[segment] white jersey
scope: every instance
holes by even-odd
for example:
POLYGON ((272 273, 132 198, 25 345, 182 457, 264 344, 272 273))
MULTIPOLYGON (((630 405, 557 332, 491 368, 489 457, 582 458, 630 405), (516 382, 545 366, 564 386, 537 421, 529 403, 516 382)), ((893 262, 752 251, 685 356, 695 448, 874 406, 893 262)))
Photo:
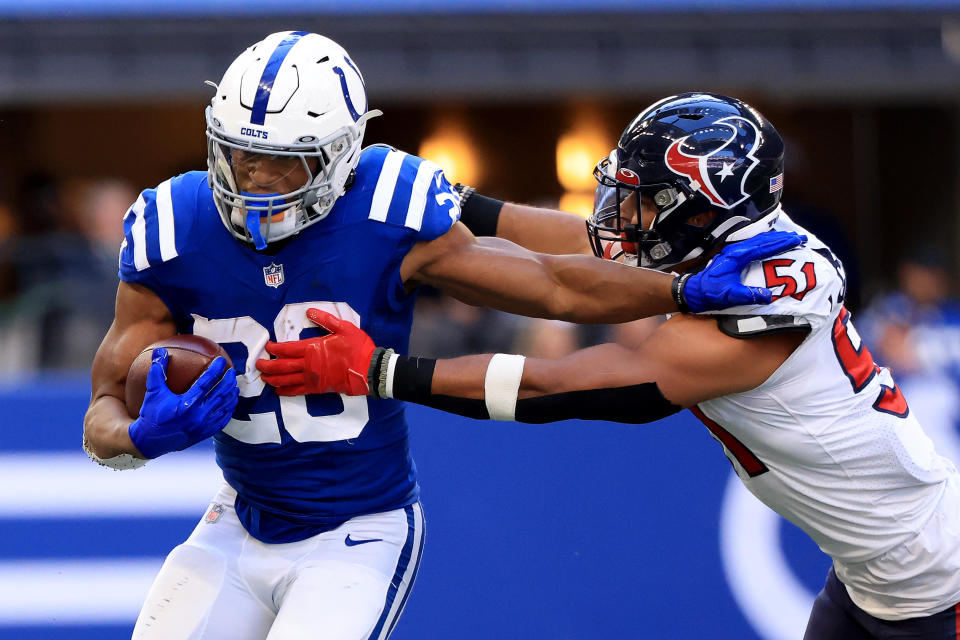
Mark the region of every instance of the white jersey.
POLYGON ((765 504, 804 530, 834 561, 835 570, 856 604, 875 617, 892 620, 936 613, 960 601, 960 477, 951 462, 938 454, 910 410, 888 370, 875 365, 867 347, 862 344, 844 304, 845 277, 842 266, 824 244, 782 214, 775 228, 807 234, 806 245, 754 264, 745 272, 747 285, 772 287, 775 300, 769 305, 731 308, 717 314, 728 316, 720 325, 742 335, 805 325, 810 333, 785 362, 760 387, 704 402, 693 409, 724 448, 745 486, 765 504))

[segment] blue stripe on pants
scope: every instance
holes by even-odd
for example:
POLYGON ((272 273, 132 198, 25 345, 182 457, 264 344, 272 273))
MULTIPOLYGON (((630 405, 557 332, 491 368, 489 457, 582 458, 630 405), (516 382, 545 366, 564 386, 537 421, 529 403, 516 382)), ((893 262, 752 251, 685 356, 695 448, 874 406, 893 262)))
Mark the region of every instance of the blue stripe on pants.
MULTIPOLYGON (((403 578, 409 566, 414 550, 414 542, 416 535, 416 523, 414 509, 420 510, 419 504, 405 507, 408 526, 408 534, 399 558, 396 570, 387 593, 381 616, 369 637, 369 640, 377 640, 386 626, 391 633, 402 610, 418 570, 424 538, 422 534, 416 553, 414 568, 409 581, 401 596, 400 605, 392 619, 390 613, 403 582, 403 578)), ((423 521, 421 509, 421 522, 423 521)))
POLYGON ((394 628, 405 607, 406 601, 411 591, 419 569, 419 564, 422 557, 422 553, 425 539, 425 523, 423 519, 421 509, 421 537, 416 559, 416 565, 410 579, 410 583, 407 587, 407 589, 402 598, 401 603, 397 611, 397 615, 394 617, 389 630, 388 635, 392 634, 394 628))

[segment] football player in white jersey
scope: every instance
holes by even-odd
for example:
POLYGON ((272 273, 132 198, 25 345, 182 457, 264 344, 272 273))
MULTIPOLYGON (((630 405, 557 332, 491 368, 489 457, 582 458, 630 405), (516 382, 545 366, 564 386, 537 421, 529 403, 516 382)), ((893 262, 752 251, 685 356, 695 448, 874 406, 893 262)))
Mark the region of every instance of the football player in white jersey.
MULTIPOLYGON (((316 310, 307 313, 332 334, 284 359, 258 363, 280 395, 347 389, 348 380, 367 375, 367 390, 372 396, 402 399, 477 418, 539 423, 575 418, 644 423, 690 408, 718 441, 744 484, 760 500, 805 531, 834 562, 809 619, 805 640, 956 639, 960 628, 960 477, 951 462, 937 454, 887 370, 876 365, 856 331, 844 303, 845 270, 827 246, 793 223, 779 205, 783 184, 783 140, 759 112, 739 100, 714 94, 690 93, 667 97, 644 110, 625 130, 616 149, 596 167, 598 186, 588 236, 597 255, 647 268, 691 274, 703 268, 721 246, 733 247, 769 228, 806 233, 807 243, 748 267, 745 283, 775 289, 770 304, 748 305, 711 315, 674 314, 636 349, 606 343, 553 361, 499 353, 441 360, 403 356, 376 346, 362 331, 316 310)), ((495 229, 509 234, 522 227, 517 210, 505 205, 495 229)))
MULTIPOLYGON (((136 638, 261 640, 323 637, 327 640, 385 640, 397 622, 416 574, 425 532, 402 402, 331 395, 306 398, 279 398, 261 379, 255 361, 312 344, 320 330, 305 314, 307 308, 325 308, 402 353, 406 350, 417 284, 429 283, 466 300, 522 313, 596 322, 624 320, 674 310, 685 302, 701 310, 770 298, 768 289, 741 285, 738 271, 753 259, 799 244, 796 234, 769 234, 719 267, 690 281, 579 256, 544 257, 498 239, 477 240, 459 220, 461 198, 434 164, 380 144, 362 149, 365 122, 371 117, 360 72, 340 45, 317 34, 299 31, 275 33, 244 51, 226 71, 207 110, 208 170, 188 172, 144 191, 125 216, 115 319, 96 356, 92 373, 92 399, 84 421, 84 445, 92 460, 124 470, 213 436, 225 482, 190 538, 170 553, 150 591, 133 633, 136 638), (179 333, 203 335, 232 350, 233 370, 219 357, 184 395, 173 394, 164 382, 168 353, 156 348, 140 415, 130 415, 123 400, 130 362, 147 346, 179 333), (628 293, 613 306, 598 282, 628 293)), ((366 390, 365 370, 352 395, 366 390)))

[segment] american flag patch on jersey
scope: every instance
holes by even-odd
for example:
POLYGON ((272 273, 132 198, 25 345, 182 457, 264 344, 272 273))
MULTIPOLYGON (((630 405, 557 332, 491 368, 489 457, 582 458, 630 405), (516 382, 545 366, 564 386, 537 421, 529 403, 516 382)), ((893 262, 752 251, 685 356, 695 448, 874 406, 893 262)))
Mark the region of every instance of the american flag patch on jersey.
POLYGON ((770 177, 769 193, 775 193, 783 188, 783 173, 781 173, 771 178, 770 177))

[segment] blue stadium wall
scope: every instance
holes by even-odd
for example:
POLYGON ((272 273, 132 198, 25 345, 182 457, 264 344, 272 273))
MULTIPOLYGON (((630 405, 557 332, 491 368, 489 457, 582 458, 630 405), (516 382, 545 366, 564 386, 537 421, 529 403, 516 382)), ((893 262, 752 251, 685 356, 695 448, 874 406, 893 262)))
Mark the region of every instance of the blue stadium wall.
MULTIPOLYGON (((550 638, 556 640, 713 638, 743 640, 800 638, 808 606, 822 582, 830 562, 800 531, 770 513, 739 486, 720 447, 688 412, 655 425, 633 426, 576 421, 540 426, 473 421, 412 406, 409 412, 427 522, 427 543, 419 577, 393 638, 397 640, 456 638, 463 640, 550 638)), ((0 638, 98 640, 129 638, 139 604, 166 552, 189 534, 218 483, 210 446, 160 459, 138 471, 119 473, 89 463, 80 450, 81 419, 90 391, 83 378, 56 377, 0 387, 0 638)))

